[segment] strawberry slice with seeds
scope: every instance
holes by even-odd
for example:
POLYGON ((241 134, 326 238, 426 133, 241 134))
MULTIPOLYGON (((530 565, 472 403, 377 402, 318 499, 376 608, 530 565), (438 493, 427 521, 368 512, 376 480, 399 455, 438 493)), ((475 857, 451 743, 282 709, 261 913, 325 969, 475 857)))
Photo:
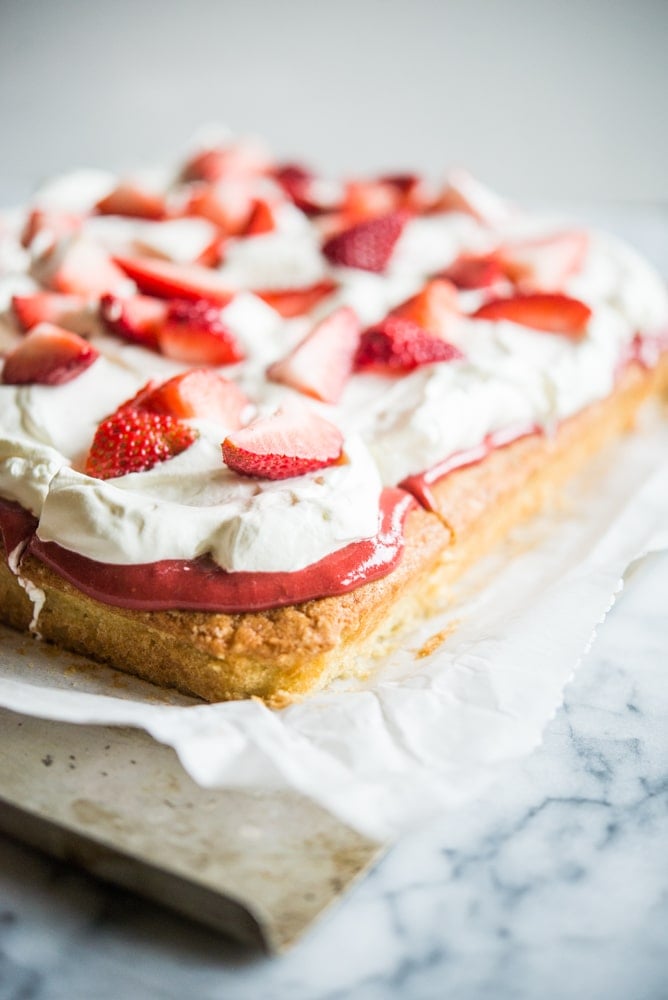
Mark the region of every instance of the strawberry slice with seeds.
POLYGON ((179 419, 203 418, 217 422, 234 431, 242 426, 242 415, 249 405, 249 400, 237 385, 209 369, 192 369, 174 377, 159 385, 150 383, 126 405, 147 412, 167 415, 179 419))
POLYGON ((580 270, 586 257, 589 244, 589 238, 587 232, 574 230, 542 238, 520 241, 502 247, 499 252, 499 258, 507 276, 524 290, 531 291, 553 291, 561 289, 568 278, 580 270))
POLYGON ((342 455, 343 439, 341 432, 337 427, 318 415, 305 408, 294 406, 289 409, 280 409, 270 416, 259 418, 245 428, 227 436, 222 445, 223 458, 228 467, 244 475, 277 480, 303 475, 332 465, 338 462, 342 455))
POLYGON ((355 369, 359 372, 392 375, 409 372, 421 366, 442 362, 449 362, 461 359, 464 355, 456 346, 447 342, 440 337, 432 335, 412 320, 391 314, 379 324, 367 330, 362 334, 355 360, 355 369))
POLYGON ((591 316, 591 309, 581 301, 562 294, 536 293, 519 295, 509 298, 497 299, 486 303, 473 314, 473 318, 496 321, 505 320, 537 330, 566 335, 575 341, 585 336, 587 324, 591 316))
POLYGON ((286 357, 270 366, 267 374, 270 379, 290 386, 305 394, 325 402, 334 403, 339 400, 346 382, 352 371, 360 336, 359 319, 350 307, 341 307, 325 318, 286 357))
POLYGON ((283 318, 290 318, 308 313, 323 299, 332 293, 337 287, 336 283, 330 280, 324 280, 302 288, 254 291, 254 294, 277 311, 283 318))
POLYGON ((458 288, 464 290, 470 290, 486 288, 497 284, 506 280, 506 273, 497 254, 492 253, 483 255, 467 254, 462 254, 444 271, 440 272, 439 276, 448 280, 458 288))
POLYGON ((221 319, 220 307, 204 300, 193 302, 186 300, 175 300, 169 304, 167 315, 157 334, 159 349, 167 357, 192 365, 228 365, 243 360, 245 355, 233 334, 221 319))
POLYGON ((401 210, 361 222, 338 233, 327 240, 323 247, 323 253, 330 262, 335 265, 361 269, 377 273, 384 271, 389 261, 397 241, 411 216, 409 212, 401 210))
POLYGON ((66 294, 73 294, 94 297, 116 290, 127 281, 123 272, 103 249, 92 241, 81 238, 74 238, 60 251, 56 250, 58 263, 48 279, 48 283, 53 290, 66 294))
POLYGON ((164 218, 166 210, 165 202, 162 196, 142 187, 138 184, 130 181, 123 181, 119 185, 96 204, 95 209, 98 214, 107 215, 113 215, 154 220, 160 220, 164 218))
POLYGON ((161 298, 174 298, 196 300, 204 299, 225 306, 232 298, 234 293, 225 287, 218 273, 198 264, 182 264, 154 258, 143 257, 131 258, 119 257, 114 260, 125 274, 135 282, 141 292, 161 298))
POLYGON ((98 350, 80 336, 53 324, 44 322, 33 328, 15 349, 6 356, 2 373, 2 382, 6 384, 37 384, 55 386, 64 384, 74 379, 90 366, 99 355, 98 350))
POLYGON ((428 332, 444 338, 452 329, 461 313, 458 302, 457 290, 451 282, 441 278, 436 278, 427 282, 420 292, 395 308, 391 314, 411 320, 428 332))
POLYGON ((87 309, 87 300, 84 296, 68 295, 52 292, 39 292, 29 295, 16 295, 12 297, 12 309, 23 330, 28 330, 42 322, 49 322, 77 332, 85 332, 92 326, 92 318, 87 309))
POLYGON ((123 407, 99 425, 85 463, 85 470, 88 475, 101 479, 113 478, 131 473, 144 471, 183 452, 197 439, 197 432, 186 424, 168 415, 144 412, 123 407))
POLYGON ((168 307, 165 301, 148 296, 138 295, 125 298, 110 294, 102 296, 100 303, 100 316, 108 331, 130 342, 155 350, 159 349, 158 333, 167 316, 168 307))

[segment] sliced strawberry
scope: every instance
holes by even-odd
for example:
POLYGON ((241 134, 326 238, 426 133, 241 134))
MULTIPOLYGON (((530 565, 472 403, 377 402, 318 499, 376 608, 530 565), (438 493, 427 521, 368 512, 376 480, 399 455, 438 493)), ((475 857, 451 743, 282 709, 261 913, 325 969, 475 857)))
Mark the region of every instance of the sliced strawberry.
POLYGON ((309 169, 297 164, 284 164, 276 169, 274 173, 276 179, 290 199, 303 211, 309 212, 313 210, 317 211, 318 207, 309 202, 309 191, 315 176, 309 169))
POLYGON ((390 174, 371 180, 351 181, 346 184, 344 199, 340 208, 348 220, 348 224, 383 215, 401 209, 417 212, 424 211, 428 205, 422 179, 417 174, 390 174))
POLYGON ((462 254, 446 269, 438 275, 448 280, 458 288, 465 290, 488 288, 505 280, 506 274, 497 254, 492 253, 483 255, 462 254))
POLYGON ((203 181, 208 182, 214 182, 222 178, 225 174, 227 166, 227 158, 225 149, 205 149, 194 154, 184 166, 181 173, 182 180, 189 182, 203 181))
POLYGON ((350 228, 351 224, 350 220, 347 215, 340 211, 332 211, 320 214, 315 222, 316 227, 322 242, 330 240, 335 236, 350 228))
POLYGON ((123 408, 118 412, 107 418, 99 425, 86 460, 85 470, 88 475, 101 479, 108 479, 136 472, 145 471, 179 454, 191 445, 197 438, 197 432, 186 424, 170 416, 123 408))
POLYGON ((242 234, 248 226, 255 204, 254 187, 250 180, 226 180, 213 185, 203 185, 195 187, 192 191, 185 207, 186 214, 204 218, 215 224, 227 236, 234 236, 242 234))
POLYGON ((124 181, 96 204, 95 209, 98 214, 123 216, 155 220, 160 220, 164 218, 166 211, 164 198, 160 195, 142 187, 138 184, 130 181, 124 181))
POLYGON ((279 410, 270 416, 259 418, 245 428, 227 436, 222 445, 223 458, 228 467, 241 474, 277 480, 305 474, 335 464, 342 455, 343 438, 339 429, 328 421, 306 409, 294 407, 289 410, 279 410))
POLYGON ((130 403, 135 408, 148 412, 168 415, 178 419, 202 418, 218 422, 227 428, 235 430, 242 426, 242 415, 249 405, 249 400, 237 385, 209 369, 192 369, 174 377, 159 385, 150 382, 130 403))
POLYGON ((494 300, 483 305, 473 314, 475 318, 497 321, 506 320, 538 330, 562 334, 579 341, 585 334, 587 324, 591 316, 591 309, 581 301, 561 294, 535 293, 494 300))
POLYGON ((116 290, 127 281, 122 271, 102 248, 92 241, 75 238, 59 254, 58 263, 55 270, 49 275, 48 282, 51 288, 62 293, 95 297, 116 290))
POLYGON ((409 372, 420 366, 440 362, 449 362, 463 358, 462 352, 454 345, 447 342, 440 337, 430 334, 412 320, 390 315, 379 324, 367 330, 362 334, 355 360, 355 367, 357 371, 391 375, 409 372))
POLYGON ((109 294, 102 297, 100 301, 100 317, 110 332, 131 342, 153 349, 159 349, 158 333, 167 316, 168 306, 163 300, 141 295, 137 295, 124 298, 109 294))
POLYGON ((352 371, 360 336, 359 319, 350 307, 341 307, 333 312, 317 325, 286 357, 270 366, 267 376, 272 380, 286 384, 305 394, 329 403, 337 402, 352 371))
POLYGON ((400 196, 400 207, 419 213, 425 211, 430 204, 427 195, 423 178, 416 174, 409 173, 401 174, 395 174, 385 175, 379 179, 384 184, 390 185, 398 191, 400 196))
POLYGON ((452 171, 448 177, 446 185, 435 207, 442 211, 456 211, 471 215, 482 224, 492 228, 505 222, 511 214, 508 204, 494 192, 482 184, 467 172, 461 169, 452 171))
POLYGON ((224 259, 228 241, 228 237, 220 234, 211 241, 193 262, 208 269, 215 268, 221 265, 224 259))
POLYGON ((33 328, 15 349, 6 356, 1 380, 6 384, 38 384, 54 386, 61 385, 74 379, 92 364, 99 355, 98 351, 88 342, 76 334, 50 323, 44 322, 33 328))
POLYGON ((261 198, 256 199, 245 229, 244 235, 247 236, 259 235, 274 231, 277 227, 276 206, 271 204, 268 200, 261 198))
POLYGON ((323 253, 332 264, 380 273, 386 268, 398 239, 411 216, 409 212, 401 210, 356 224, 328 239, 323 246, 323 253))
POLYGON ((257 291, 253 293, 273 308, 284 318, 289 318, 301 315, 311 311, 320 301, 332 293, 337 288, 336 283, 330 280, 324 280, 303 288, 257 291))
POLYGON ((524 290, 555 291, 563 288, 565 281, 582 267, 589 245, 589 238, 586 232, 573 230, 542 238, 520 241, 502 247, 499 252, 499 258, 509 278, 524 290))
POLYGON ((151 379, 143 386, 129 399, 116 408, 115 414, 131 410, 142 410, 144 401, 149 398, 153 391, 158 387, 159 383, 155 380, 151 379))
POLYGON ((52 209, 35 208, 30 213, 26 221, 21 237, 22 246, 29 247, 38 234, 44 234, 52 244, 59 239, 75 232, 81 227, 82 217, 76 214, 57 211, 52 209))
POLYGON ((332 192, 323 190, 323 186, 312 171, 298 164, 284 164, 276 169, 273 175, 283 189, 286 194, 301 211, 311 216, 320 214, 339 206, 340 196, 337 188, 334 200, 331 196, 332 192))
POLYGON ((343 204, 341 209, 348 219, 350 224, 388 214, 395 211, 401 207, 403 200, 401 190, 393 184, 380 180, 371 180, 367 181, 350 181, 346 184, 343 204))
POLYGON ((188 364, 227 365, 243 360, 244 354, 233 334, 220 318, 220 307, 203 300, 196 302, 184 300, 175 300, 169 304, 167 316, 157 335, 160 350, 165 356, 188 364))
POLYGON ((24 330, 28 330, 42 322, 49 322, 77 332, 83 332, 82 328, 92 326, 92 318, 87 309, 87 300, 84 296, 62 294, 53 292, 38 292, 30 295, 12 296, 12 307, 18 321, 24 330))
POLYGON ((225 178, 253 177, 266 173, 272 166, 267 154, 260 144, 249 139, 240 139, 223 145, 206 147, 196 151, 185 164, 181 173, 182 179, 187 182, 215 182, 225 178))
POLYGON ((457 290, 451 282, 441 278, 436 278, 427 282, 420 292, 392 310, 392 315, 398 316, 411 320, 430 333, 443 337, 451 331, 461 313, 458 302, 457 290))
POLYGON ((200 265, 194 264, 184 264, 144 257, 130 258, 120 257, 115 259, 119 267, 134 281, 143 293, 161 298, 174 298, 194 300, 205 299, 223 306, 232 299, 234 293, 225 287, 218 273, 200 265))

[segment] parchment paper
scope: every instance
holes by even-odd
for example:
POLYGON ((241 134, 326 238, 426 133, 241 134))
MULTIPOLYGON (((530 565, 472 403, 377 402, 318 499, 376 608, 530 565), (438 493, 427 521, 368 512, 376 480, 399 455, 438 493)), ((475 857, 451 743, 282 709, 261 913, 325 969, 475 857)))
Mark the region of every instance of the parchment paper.
POLYGON ((503 549, 463 581, 454 605, 405 638, 401 649, 385 660, 369 683, 342 685, 277 713, 254 701, 206 706, 157 689, 3 629, 0 640, 0 705, 22 713, 61 721, 137 726, 174 748, 184 768, 198 784, 209 787, 298 790, 368 836, 384 841, 437 812, 479 796, 503 762, 529 753, 539 744, 544 728, 562 702, 564 689, 619 591, 628 564, 649 551, 668 547, 668 426, 654 418, 643 433, 621 443, 603 460, 597 460, 571 489, 560 509, 515 532, 503 549))

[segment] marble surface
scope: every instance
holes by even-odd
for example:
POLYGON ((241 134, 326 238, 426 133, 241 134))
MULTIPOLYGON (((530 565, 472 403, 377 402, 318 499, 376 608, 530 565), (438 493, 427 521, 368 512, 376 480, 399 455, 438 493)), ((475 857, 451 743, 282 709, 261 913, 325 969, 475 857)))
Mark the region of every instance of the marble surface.
POLYGON ((263 957, 122 891, 103 886, 75 870, 0 837, 0 1000, 99 1000, 196 997, 235 1000, 311 1000, 457 997, 474 1000, 586 998, 590 1000, 661 1000, 668 991, 668 553, 650 557, 630 572, 626 587, 567 693, 566 704, 550 725, 543 746, 528 760, 509 766, 491 795, 477 804, 404 838, 365 880, 289 954, 276 958, 263 957))

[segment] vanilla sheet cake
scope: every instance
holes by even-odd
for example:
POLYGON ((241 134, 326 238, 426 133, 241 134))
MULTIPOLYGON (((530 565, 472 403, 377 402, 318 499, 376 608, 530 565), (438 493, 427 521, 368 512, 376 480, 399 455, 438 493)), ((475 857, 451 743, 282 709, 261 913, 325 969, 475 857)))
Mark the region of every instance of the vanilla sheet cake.
POLYGON ((46 184, 26 206, 0 215, 0 618, 6 623, 144 678, 211 701, 255 696, 277 706, 320 688, 333 678, 362 674, 417 618, 442 606, 447 586, 522 521, 542 509, 589 459, 631 426, 645 399, 662 394, 668 380, 668 298, 660 277, 625 244, 558 220, 533 217, 493 194, 463 171, 453 171, 440 186, 408 173, 334 182, 300 165, 277 162, 256 142, 223 137, 201 143, 170 169, 121 177, 101 171, 76 172, 46 184))

